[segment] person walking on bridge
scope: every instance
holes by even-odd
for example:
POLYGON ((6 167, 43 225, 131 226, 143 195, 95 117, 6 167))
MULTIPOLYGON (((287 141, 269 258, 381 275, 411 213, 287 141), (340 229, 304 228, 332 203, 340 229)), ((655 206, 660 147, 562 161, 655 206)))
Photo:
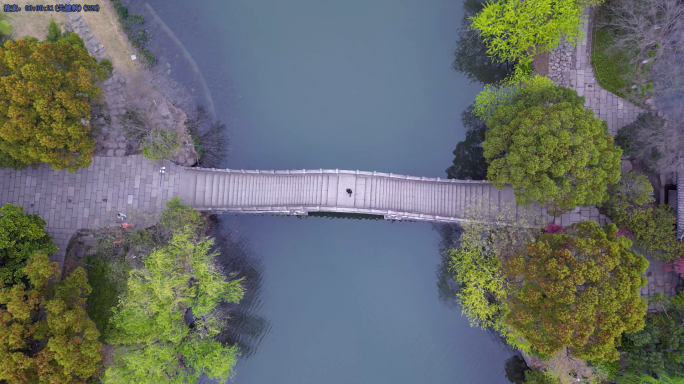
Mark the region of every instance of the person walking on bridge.
POLYGON ((353 192, 350 188, 347 188, 346 191, 348 193, 349 197, 351 197, 353 192))

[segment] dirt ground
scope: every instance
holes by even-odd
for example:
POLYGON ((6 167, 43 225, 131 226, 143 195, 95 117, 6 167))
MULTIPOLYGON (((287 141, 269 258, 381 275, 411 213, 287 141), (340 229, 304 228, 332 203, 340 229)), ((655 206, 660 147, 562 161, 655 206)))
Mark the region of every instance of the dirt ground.
MULTIPOLYGON (((126 38, 118 29, 118 22, 115 18, 113 9, 110 1, 102 0, 90 0, 86 3, 90 5, 100 4, 100 12, 79 12, 86 22, 90 30, 105 48, 115 68, 125 75, 139 72, 140 68, 137 62, 130 59, 135 50, 131 47, 126 38)), ((55 0, 17 0, 13 2, 23 10, 21 12, 13 13, 9 22, 13 26, 12 39, 17 39, 26 36, 36 37, 40 40, 45 40, 50 19, 54 19, 57 24, 64 30, 68 19, 67 15, 73 15, 57 12, 24 12, 24 6, 28 4, 33 5, 56 5, 55 0)))
POLYGON ((135 54, 135 50, 129 43, 123 33, 119 31, 119 24, 115 17, 113 8, 110 1, 106 0, 87 0, 88 5, 100 5, 100 12, 81 12, 81 15, 86 22, 90 30, 105 48, 108 56, 110 57, 114 67, 125 76, 140 71, 138 62, 131 60, 131 55, 135 54))
POLYGON ((11 13, 9 22, 13 27, 13 31, 11 35, 11 39, 18 39, 27 36, 35 37, 42 41, 46 39, 50 19, 54 19, 57 24, 64 29, 67 19, 62 13, 54 12, 28 12, 24 11, 24 6, 28 4, 33 5, 54 5, 57 1, 37 0, 16 0, 11 3, 16 4, 21 8, 21 12, 11 13))

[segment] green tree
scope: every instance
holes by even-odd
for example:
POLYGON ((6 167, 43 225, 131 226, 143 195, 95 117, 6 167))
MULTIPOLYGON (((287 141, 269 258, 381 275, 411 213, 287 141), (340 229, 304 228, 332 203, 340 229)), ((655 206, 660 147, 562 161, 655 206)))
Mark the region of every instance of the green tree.
POLYGON ((90 291, 83 268, 78 268, 63 281, 56 280, 59 270, 56 263, 50 263, 46 254, 37 253, 29 259, 24 271, 28 278, 29 284, 19 283, 7 288, 0 281, 0 381, 19 384, 50 383, 82 383, 98 371, 102 355, 102 346, 97 339, 99 334, 93 323, 87 316, 83 306, 90 291))
POLYGON ((485 157, 489 163, 487 179, 499 189, 509 184, 513 186, 518 204, 530 204, 534 201, 544 202, 550 201, 563 212, 579 206, 598 204, 607 198, 607 185, 619 181, 621 149, 613 144, 613 138, 608 134, 606 123, 593 116, 594 112, 584 108, 584 98, 577 95, 576 91, 563 87, 551 87, 531 88, 522 87, 511 99, 497 107, 487 121, 488 130, 483 145, 485 157))
POLYGON ((634 332, 643 328, 647 304, 640 296, 639 292, 646 279, 640 275, 649 267, 646 259, 630 249, 631 241, 624 236, 617 236, 617 228, 613 223, 602 228, 592 221, 584 221, 566 228, 565 232, 541 235, 538 240, 527 244, 526 251, 510 259, 505 267, 505 274, 512 279, 522 277, 523 281, 514 292, 506 322, 531 343, 535 350, 545 355, 553 355, 566 346, 575 358, 599 361, 606 360, 610 361, 618 359, 617 347, 623 332, 634 332))
POLYGON ((7 41, 0 50, 0 151, 23 164, 47 162, 56 170, 68 169, 71 173, 80 167, 89 167, 95 142, 89 135, 90 106, 89 101, 99 95, 100 89, 93 84, 105 79, 106 73, 88 53, 80 37, 73 33, 55 43, 41 42, 34 38, 7 41))
POLYGON ((623 334, 620 348, 623 355, 626 369, 630 372, 642 372, 674 374, 684 371, 684 292, 671 299, 664 298, 661 303, 664 311, 646 314, 645 327, 640 331, 623 334))
POLYGON ((628 229, 634 236, 636 245, 645 252, 649 252, 653 257, 667 261, 673 260, 684 254, 684 244, 677 239, 675 230, 676 218, 670 205, 664 205, 654 206, 653 189, 646 176, 632 172, 623 175, 620 181, 608 188, 608 200, 603 204, 610 219, 619 227, 628 229))
POLYGON ((41 252, 50 255, 57 251, 57 247, 53 243, 51 238, 44 230, 46 223, 37 215, 28 214, 23 212, 23 207, 7 203, 0 208, 0 280, 6 286, 21 282, 25 278, 24 270, 27 260, 37 252, 41 252))
POLYGON ((106 383, 177 383, 196 382, 202 373, 213 379, 223 380, 231 376, 233 367, 239 354, 236 346, 224 345, 214 339, 222 328, 225 315, 220 313, 218 305, 222 302, 236 303, 242 298, 243 290, 239 280, 228 281, 214 266, 213 260, 218 253, 210 252, 213 239, 198 239, 188 225, 188 230, 174 234, 170 244, 158 248, 144 259, 144 267, 131 271, 126 290, 119 302, 110 321, 112 328, 108 342, 119 347, 115 359, 117 363, 107 369, 104 379, 106 383))
POLYGON ((575 44, 584 36, 580 27, 583 21, 583 5, 574 0, 564 0, 560 1, 552 0, 500 0, 487 3, 479 14, 471 18, 473 28, 480 31, 481 37, 487 45, 487 53, 499 61, 513 61, 520 60, 518 65, 530 67, 533 56, 542 52, 550 51, 558 46, 563 36, 567 42, 575 44))
POLYGON ((61 29, 53 19, 51 19, 48 28, 48 32, 46 40, 52 43, 56 43, 62 36, 62 34, 61 29))

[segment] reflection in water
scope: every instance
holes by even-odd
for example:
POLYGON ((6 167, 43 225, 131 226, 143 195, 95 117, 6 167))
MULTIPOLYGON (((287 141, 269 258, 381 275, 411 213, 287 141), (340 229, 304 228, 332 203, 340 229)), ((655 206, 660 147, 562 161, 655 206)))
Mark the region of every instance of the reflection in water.
POLYGON ((458 308, 458 302, 456 294, 458 293, 460 288, 449 268, 449 264, 451 257, 448 251, 458 246, 463 229, 457 224, 433 224, 433 230, 439 232, 440 240, 438 244, 439 253, 441 260, 436 272, 439 300, 450 309, 458 308))
POLYGON ((485 139, 486 125, 484 121, 480 119, 472 113, 474 105, 472 103, 467 109, 462 112, 461 118, 463 125, 466 130, 466 139, 458 143, 456 148, 453 152, 454 156, 453 165, 446 169, 446 173, 450 179, 468 180, 485 180, 486 178, 488 165, 485 159, 482 144, 485 139))
POLYGON ((233 273, 235 278, 244 278, 243 285, 245 289, 245 295, 238 305, 233 304, 227 305, 226 311, 230 318, 225 329, 218 335, 218 340, 227 344, 237 344, 243 358, 247 358, 257 352, 259 345, 271 329, 271 322, 257 314, 263 303, 261 292, 264 267, 261 259, 251 251, 247 239, 243 238, 234 238, 230 231, 216 229, 215 233, 230 234, 216 237, 215 247, 221 253, 217 259, 218 263, 224 270, 226 274, 233 273))
MULTIPOLYGON (((463 232, 462 227, 457 224, 433 224, 433 229, 439 233, 440 241, 439 239, 438 248, 441 260, 436 272, 438 293, 439 299, 448 308, 455 309, 459 308, 457 296, 460 288, 449 269, 449 264, 451 257, 448 250, 458 248, 460 243, 460 237, 463 232)), ((523 358, 517 354, 505 361, 504 369, 506 377, 511 383, 519 384, 524 383, 524 372, 529 369, 523 358)), ((502 336, 497 332, 488 327, 487 332, 491 340, 514 353, 513 349, 508 346, 502 336)))
POLYGON ((525 372, 530 369, 527 365, 525 361, 521 356, 516 355, 506 360, 505 365, 505 371, 506 377, 511 383, 520 384, 524 383, 525 376, 525 372))
POLYGON ((486 1, 484 0, 464 0, 463 5, 464 15, 462 20, 457 43, 457 48, 454 53, 455 59, 452 65, 453 69, 463 74, 472 82, 478 82, 484 84, 495 84, 502 80, 512 73, 516 63, 507 61, 501 62, 494 62, 491 57, 486 52, 487 48, 476 30, 470 28, 471 19, 469 18, 480 12, 486 1))

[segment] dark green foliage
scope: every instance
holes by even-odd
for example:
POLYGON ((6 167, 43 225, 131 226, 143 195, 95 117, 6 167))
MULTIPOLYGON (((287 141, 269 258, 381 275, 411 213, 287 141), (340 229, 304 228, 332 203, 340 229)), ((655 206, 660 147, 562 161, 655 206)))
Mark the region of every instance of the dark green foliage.
POLYGON ((125 290, 126 279, 131 268, 122 255, 114 253, 110 254, 99 253, 95 255, 86 257, 85 261, 88 267, 88 283, 91 287, 92 291, 87 301, 87 305, 86 309, 89 317, 93 320, 100 332, 100 340, 105 341, 109 336, 110 327, 109 322, 112 315, 112 308, 117 305, 119 295, 125 290))
POLYGON ((604 88, 612 92, 621 97, 625 97, 625 92, 631 84, 629 80, 634 74, 633 68, 629 62, 635 57, 637 52, 614 51, 610 49, 613 43, 613 38, 607 28, 602 28, 594 31, 594 42, 592 54, 592 63, 600 85, 604 88))
POLYGON ((547 373, 543 371, 532 370, 528 370, 525 374, 525 384, 560 384, 560 380, 547 373))
POLYGON ((15 206, 8 203, 0 208, 0 281, 7 286, 22 282, 25 277, 23 270, 28 259, 38 252, 50 255, 57 251, 57 247, 53 244, 52 239, 44 230, 46 223, 37 215, 25 214, 22 206, 15 206))
MULTIPOLYGON (((0 168, 12 168, 18 170, 22 170, 27 168, 28 164, 16 159, 11 156, 0 150, 0 168)), ((0 143, 2 140, 0 137, 0 143)))
POLYGON ((100 67, 102 68, 111 76, 112 73, 114 68, 112 62, 108 59, 102 59, 99 63, 100 67))
POLYGON ((54 43, 58 41, 62 37, 62 33, 61 29, 56 23, 54 20, 50 20, 50 22, 48 28, 48 32, 46 40, 49 42, 54 43))
POLYGON ((466 139, 458 143, 456 148, 453 152, 454 156, 453 165, 446 170, 449 179, 468 180, 485 180, 487 175, 487 164, 482 146, 485 139, 486 126, 484 122, 472 113, 473 108, 472 104, 469 108, 462 112, 461 118, 464 128, 466 128, 466 139))
MULTIPOLYGON (((684 371, 684 327, 682 321, 682 312, 672 301, 665 304, 667 311, 659 313, 650 313, 646 315, 644 329, 633 333, 623 334, 622 341, 620 349, 625 352, 624 357, 627 370, 631 372, 647 372, 651 373, 662 372, 673 374, 684 371)), ((680 302, 684 295, 680 294, 680 302)))

